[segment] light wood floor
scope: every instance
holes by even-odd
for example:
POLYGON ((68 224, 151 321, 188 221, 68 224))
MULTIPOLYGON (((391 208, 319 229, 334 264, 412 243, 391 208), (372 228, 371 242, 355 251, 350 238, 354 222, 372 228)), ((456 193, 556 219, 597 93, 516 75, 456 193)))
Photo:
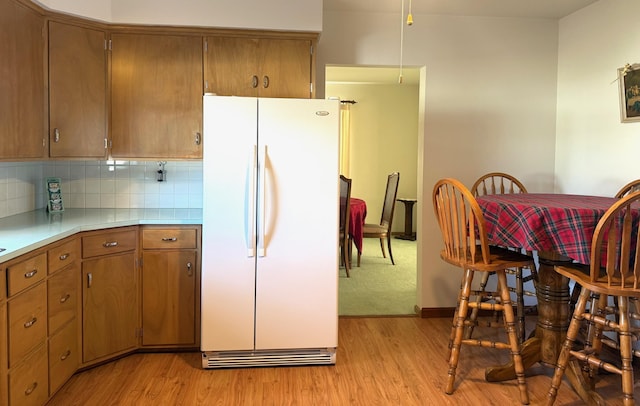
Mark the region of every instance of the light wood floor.
MULTIPOLYGON (((136 354, 77 374, 58 392, 48 405, 306 405, 519 405, 519 394, 515 382, 489 383, 484 380, 484 367, 503 363, 509 357, 507 352, 463 346, 454 395, 446 395, 443 391, 447 374, 447 346, 450 324, 449 319, 423 319, 415 317, 348 318, 342 316, 339 321, 339 346, 336 366, 310 366, 216 370, 202 370, 200 353, 168 353, 136 354)), ((550 369, 538 365, 529 370, 527 381, 532 405, 544 404, 550 381, 550 369)), ((618 376, 605 376, 598 389, 610 405, 622 404, 618 376)), ((583 404, 566 383, 561 388, 556 405, 579 405, 583 404)))

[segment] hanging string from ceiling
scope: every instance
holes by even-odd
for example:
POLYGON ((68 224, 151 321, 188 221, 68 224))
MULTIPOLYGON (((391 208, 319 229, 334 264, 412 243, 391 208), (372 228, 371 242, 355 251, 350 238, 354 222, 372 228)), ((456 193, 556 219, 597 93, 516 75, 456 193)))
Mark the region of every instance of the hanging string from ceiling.
MULTIPOLYGON (((404 27, 405 23, 404 10, 404 6, 405 0, 401 0, 401 21, 400 44, 400 53, 399 72, 399 76, 398 80, 399 84, 403 84, 403 59, 404 37, 404 27)), ((412 0, 409 0, 409 4, 408 13, 406 19, 406 24, 409 26, 413 25, 412 6, 412 0)))

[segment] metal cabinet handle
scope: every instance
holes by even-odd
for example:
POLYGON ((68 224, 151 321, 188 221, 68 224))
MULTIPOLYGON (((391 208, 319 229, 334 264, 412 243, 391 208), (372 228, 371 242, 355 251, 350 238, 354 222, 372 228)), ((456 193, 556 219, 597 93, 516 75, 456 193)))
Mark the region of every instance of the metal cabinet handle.
POLYGON ((63 261, 67 259, 68 257, 69 259, 70 254, 68 253, 64 253, 66 254, 63 254, 59 256, 59 260, 63 261))
POLYGON ((114 241, 110 242, 105 242, 103 243, 103 247, 107 248, 111 247, 115 247, 119 244, 118 243, 117 241, 114 241))
POLYGON ((196 145, 200 145, 202 140, 201 133, 197 132, 196 132, 195 137, 195 143, 196 145))
POLYGON ((89 289, 92 285, 92 273, 88 273, 87 276, 87 286, 89 289))
POLYGON ((60 303, 64 303, 69 299, 71 295, 67 293, 67 294, 61 297, 59 301, 60 303))
POLYGON ((193 276, 192 264, 193 263, 189 262, 187 264, 187 274, 189 277, 193 276))
POLYGON ((252 78, 252 88, 257 88, 258 86, 258 78, 255 74, 252 78))
POLYGON ((266 74, 263 78, 263 86, 264 88, 268 88, 269 86, 269 78, 266 74))
POLYGON ((38 270, 36 269, 33 270, 28 272, 24 274, 24 277, 28 279, 33 277, 37 274, 38 270))
POLYGON ((164 242, 173 242, 177 241, 177 237, 163 237, 162 240, 164 242))
POLYGON ((60 360, 63 361, 67 359, 71 354, 71 350, 70 349, 66 349, 68 350, 64 353, 60 355, 60 360))
POLYGON ((57 143, 59 142, 60 138, 60 132, 58 128, 54 128, 54 132, 53 130, 54 136, 54 142, 57 143))
POLYGON ((38 384, 37 382, 33 382, 31 386, 24 391, 25 395, 30 395, 37 388, 38 384))
POLYGON ((29 328, 33 326, 37 321, 37 319, 38 318, 34 317, 32 319, 24 323, 24 328, 29 328))

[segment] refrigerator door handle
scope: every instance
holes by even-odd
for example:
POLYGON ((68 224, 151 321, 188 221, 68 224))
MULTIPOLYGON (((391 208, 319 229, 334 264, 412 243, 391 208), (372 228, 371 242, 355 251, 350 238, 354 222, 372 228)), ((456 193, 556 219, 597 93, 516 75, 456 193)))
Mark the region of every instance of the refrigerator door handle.
POLYGON ((250 183, 249 210, 247 213, 248 217, 245 220, 247 240, 247 253, 248 257, 255 257, 256 253, 256 235, 255 231, 256 223, 255 221, 256 217, 256 179, 258 167, 257 152, 257 145, 253 145, 251 155, 251 160, 249 164, 250 176, 250 183))
POLYGON ((265 204, 266 182, 265 184, 266 176, 266 165, 267 147, 265 144, 261 149, 258 159, 258 177, 259 175, 258 183, 258 213, 258 256, 262 257, 266 256, 265 231, 265 215, 266 211, 265 204))

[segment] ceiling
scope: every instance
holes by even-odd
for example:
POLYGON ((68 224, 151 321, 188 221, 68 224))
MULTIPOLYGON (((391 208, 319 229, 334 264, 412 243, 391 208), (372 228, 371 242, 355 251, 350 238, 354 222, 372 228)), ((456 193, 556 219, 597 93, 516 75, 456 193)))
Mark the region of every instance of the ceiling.
MULTIPOLYGON (((412 14, 437 14, 502 17, 547 18, 558 19, 566 16, 599 0, 416 0, 412 2, 412 14)), ((402 5, 401 0, 324 0, 324 10, 333 11, 400 12, 402 5)), ((408 9, 409 0, 404 0, 405 13, 408 9)))

